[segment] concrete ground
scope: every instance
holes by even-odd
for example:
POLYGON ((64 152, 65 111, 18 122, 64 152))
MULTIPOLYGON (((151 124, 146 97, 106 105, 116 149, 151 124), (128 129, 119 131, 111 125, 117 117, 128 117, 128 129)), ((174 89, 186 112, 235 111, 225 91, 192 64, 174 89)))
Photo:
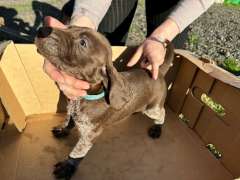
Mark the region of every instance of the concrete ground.
MULTIPOLYGON (((233 179, 229 172, 211 155, 196 135, 192 131, 179 121, 169 109, 167 113, 166 123, 164 127, 162 137, 156 140, 150 139, 147 135, 147 130, 152 124, 151 120, 139 114, 135 114, 130 118, 106 129, 81 164, 73 179, 90 180, 182 180, 231 180, 233 179)), ((65 159, 77 141, 77 133, 73 132, 70 136, 65 139, 55 139, 51 133, 51 128, 64 120, 63 116, 59 115, 43 115, 38 117, 34 117, 28 120, 28 126, 22 134, 18 133, 15 128, 10 126, 0 133, 0 180, 49 180, 54 179, 52 173, 54 163, 65 159)))

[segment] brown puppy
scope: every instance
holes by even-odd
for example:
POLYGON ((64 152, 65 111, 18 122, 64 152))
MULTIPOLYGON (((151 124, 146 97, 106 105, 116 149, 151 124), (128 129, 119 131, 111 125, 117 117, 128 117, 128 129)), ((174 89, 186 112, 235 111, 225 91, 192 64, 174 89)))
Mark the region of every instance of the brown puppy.
POLYGON ((68 109, 66 123, 60 127, 54 128, 53 132, 56 137, 68 135, 71 128, 76 125, 80 134, 80 139, 70 154, 68 159, 55 165, 54 175, 58 178, 70 178, 80 161, 87 153, 92 146, 94 141, 101 133, 103 128, 136 112, 141 112, 154 120, 155 125, 150 128, 149 135, 153 138, 159 137, 161 133, 161 125, 164 121, 165 116, 164 103, 167 91, 166 83, 163 77, 171 65, 173 60, 173 48, 169 45, 164 63, 160 68, 160 72, 158 80, 153 80, 147 71, 142 69, 133 69, 129 71, 120 73, 113 67, 112 58, 111 46, 104 36, 97 32, 88 28, 70 27, 67 29, 55 29, 48 27, 40 29, 35 42, 39 53, 49 60, 54 65, 61 70, 75 77, 89 82, 91 86, 87 94, 99 94, 96 96, 92 96, 70 101, 68 105, 68 109), (92 97, 100 99, 92 101, 92 97))

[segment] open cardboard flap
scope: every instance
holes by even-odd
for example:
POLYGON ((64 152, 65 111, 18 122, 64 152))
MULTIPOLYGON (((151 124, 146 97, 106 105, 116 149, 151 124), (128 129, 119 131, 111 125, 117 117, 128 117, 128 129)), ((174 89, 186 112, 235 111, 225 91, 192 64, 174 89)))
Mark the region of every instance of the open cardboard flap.
POLYGON ((211 76, 223 82, 235 87, 240 88, 240 77, 238 77, 227 71, 218 66, 212 61, 205 62, 199 59, 194 56, 188 51, 180 49, 178 49, 174 51, 176 52, 176 53, 183 56, 187 59, 193 63, 200 69, 211 76))

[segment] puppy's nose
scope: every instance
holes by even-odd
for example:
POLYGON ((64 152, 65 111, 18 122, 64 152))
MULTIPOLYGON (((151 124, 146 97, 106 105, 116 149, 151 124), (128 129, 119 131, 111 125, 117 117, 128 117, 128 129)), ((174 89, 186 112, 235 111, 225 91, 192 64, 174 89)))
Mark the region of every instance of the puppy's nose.
POLYGON ((37 35, 38 38, 44 38, 48 37, 51 33, 53 29, 50 27, 42 27, 40 28, 39 29, 37 35))

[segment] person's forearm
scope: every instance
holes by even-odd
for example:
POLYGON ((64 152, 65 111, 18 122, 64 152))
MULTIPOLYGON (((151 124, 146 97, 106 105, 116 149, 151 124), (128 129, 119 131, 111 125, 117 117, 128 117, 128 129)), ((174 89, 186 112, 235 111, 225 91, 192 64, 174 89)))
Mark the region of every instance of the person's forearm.
POLYGON ((176 37, 176 35, 180 33, 179 27, 178 26, 175 21, 169 18, 163 22, 159 27, 155 29, 153 33, 152 32, 151 36, 160 37, 168 40, 171 41, 176 37))
POLYGON ((210 7, 214 2, 214 0, 181 0, 176 6, 175 8, 169 16, 173 21, 175 21, 179 28, 180 32, 181 32, 190 24, 196 19, 210 7))
POLYGON ((208 9, 213 2, 213 0, 182 0, 176 6, 174 10, 169 16, 160 26, 155 29, 151 36, 160 37, 167 40, 171 41, 181 32, 191 23, 204 12, 208 9))
POLYGON ((112 0, 75 0, 75 3, 73 12, 70 23, 71 25, 84 26, 90 27, 96 29, 97 29, 99 24, 103 18, 107 11, 110 5, 112 0))

